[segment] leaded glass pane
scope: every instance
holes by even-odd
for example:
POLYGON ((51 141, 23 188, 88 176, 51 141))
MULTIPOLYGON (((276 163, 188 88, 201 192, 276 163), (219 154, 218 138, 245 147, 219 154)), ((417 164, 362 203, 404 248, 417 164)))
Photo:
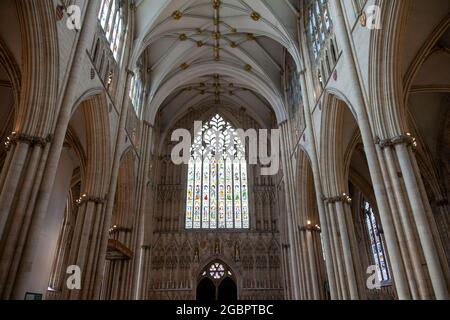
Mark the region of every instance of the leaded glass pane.
POLYGON ((220 116, 216 115, 207 123, 203 127, 194 139, 194 143, 191 149, 191 159, 188 167, 186 215, 186 229, 249 229, 248 189, 247 164, 245 158, 245 149, 237 135, 236 130, 220 116))

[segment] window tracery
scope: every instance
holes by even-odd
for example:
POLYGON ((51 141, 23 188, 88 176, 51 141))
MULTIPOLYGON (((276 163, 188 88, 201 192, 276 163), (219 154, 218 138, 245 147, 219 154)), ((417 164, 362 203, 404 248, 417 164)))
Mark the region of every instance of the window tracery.
POLYGON ((120 0, 102 0, 100 10, 98 16, 99 22, 105 33, 106 38, 110 46, 110 50, 111 50, 116 61, 120 60, 123 47, 124 38, 125 30, 124 13, 123 6, 124 2, 120 0))
POLYGON ((188 168, 186 214, 186 229, 249 229, 248 185, 247 164, 245 157, 245 149, 234 128, 219 115, 217 115, 204 125, 202 129, 194 139, 194 143, 191 149, 191 157, 188 168))

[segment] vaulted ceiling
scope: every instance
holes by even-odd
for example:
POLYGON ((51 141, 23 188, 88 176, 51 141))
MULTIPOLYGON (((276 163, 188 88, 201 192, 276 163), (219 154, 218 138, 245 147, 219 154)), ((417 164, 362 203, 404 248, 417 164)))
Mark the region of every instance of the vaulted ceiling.
POLYGON ((283 69, 285 52, 291 55, 299 68, 297 23, 298 9, 296 0, 279 0, 275 1, 253 0, 143 0, 136 3, 136 44, 133 55, 132 65, 144 54, 150 66, 148 70, 151 81, 148 102, 143 111, 143 118, 153 124, 158 110, 162 110, 162 117, 173 118, 182 113, 189 107, 206 104, 233 106, 239 108, 243 107, 256 119, 264 125, 269 125, 274 111, 278 123, 286 119, 286 113, 284 103, 283 69))

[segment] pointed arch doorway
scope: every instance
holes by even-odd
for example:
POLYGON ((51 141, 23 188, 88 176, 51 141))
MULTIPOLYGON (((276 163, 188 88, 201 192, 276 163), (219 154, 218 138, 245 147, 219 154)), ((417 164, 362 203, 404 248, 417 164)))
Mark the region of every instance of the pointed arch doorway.
POLYGON ((237 287, 234 274, 228 266, 222 262, 218 261, 214 261, 206 266, 201 273, 198 282, 196 294, 196 300, 200 302, 209 303, 217 301, 226 302, 234 302, 238 300, 237 287))

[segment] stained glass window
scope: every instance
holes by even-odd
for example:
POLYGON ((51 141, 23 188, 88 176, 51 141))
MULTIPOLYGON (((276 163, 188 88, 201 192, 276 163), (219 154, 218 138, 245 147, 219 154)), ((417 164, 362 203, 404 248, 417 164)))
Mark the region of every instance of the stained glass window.
POLYGON ((201 132, 197 133, 191 151, 191 158, 188 166, 186 208, 186 229, 249 229, 248 187, 247 164, 245 157, 245 149, 234 128, 219 115, 216 115, 202 127, 201 132))
POLYGON ((314 59, 317 59, 326 39, 327 35, 331 32, 332 28, 332 21, 329 12, 328 4, 328 0, 312 0, 309 5, 308 14, 308 31, 311 43, 312 54, 314 59))
POLYGON ((365 216, 365 221, 369 235, 370 241, 370 247, 374 262, 377 266, 378 275, 380 282, 386 281, 390 281, 390 278, 387 261, 385 253, 385 246, 384 241, 380 233, 377 220, 374 211, 369 202, 365 201, 363 203, 364 207, 363 208, 365 216))
POLYGON ((101 26, 105 33, 106 38, 109 44, 114 57, 117 61, 119 60, 123 42, 124 38, 124 13, 122 8, 123 4, 118 0, 102 0, 98 17, 101 26))
POLYGON ((223 265, 219 263, 215 263, 211 265, 209 269, 209 273, 210 277, 216 280, 218 280, 225 276, 225 269, 223 265))
POLYGON ((136 115, 139 115, 140 110, 142 102, 143 102, 143 86, 140 74, 141 73, 137 70, 132 78, 130 88, 129 96, 134 109, 136 115))
POLYGON ((213 280, 214 281, 218 281, 218 282, 227 277, 232 277, 233 275, 232 271, 224 264, 220 262, 213 262, 207 266, 202 273, 202 277, 207 277, 213 280))

